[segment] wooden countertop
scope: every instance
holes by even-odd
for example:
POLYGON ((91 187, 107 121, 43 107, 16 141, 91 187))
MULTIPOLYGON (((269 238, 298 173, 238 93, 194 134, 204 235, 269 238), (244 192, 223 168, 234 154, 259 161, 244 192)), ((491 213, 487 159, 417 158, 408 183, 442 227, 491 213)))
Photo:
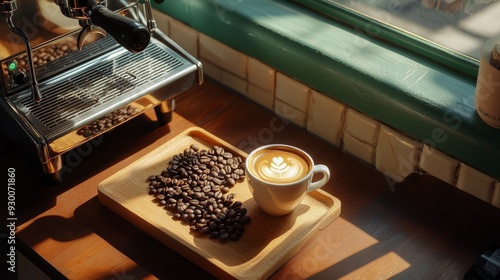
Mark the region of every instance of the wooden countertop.
MULTIPOLYGON (((18 248, 55 278, 61 276, 71 279, 208 279, 211 275, 135 227, 102 205, 97 198, 97 184, 146 154, 191 126, 199 126, 246 152, 260 145, 280 142, 298 146, 311 153, 316 162, 329 165, 333 177, 324 189, 342 201, 342 214, 323 230, 317 233, 283 266, 270 278, 275 279, 335 279, 344 277, 348 279, 385 279, 393 277, 404 279, 461 279, 483 251, 500 237, 500 210, 430 176, 412 175, 404 182, 396 185, 389 183, 383 175, 332 145, 296 126, 275 116, 272 112, 208 79, 204 84, 178 96, 174 119, 168 126, 157 127, 154 114, 145 114, 67 155, 64 162, 67 167, 62 184, 48 188, 43 186, 38 163, 22 156, 14 143, 1 136, 0 143, 4 149, 2 159, 4 171, 10 167, 16 168, 16 234, 18 248), (58 271, 51 270, 47 263, 58 271)), ((0 223, 7 223, 5 208, 0 223)))

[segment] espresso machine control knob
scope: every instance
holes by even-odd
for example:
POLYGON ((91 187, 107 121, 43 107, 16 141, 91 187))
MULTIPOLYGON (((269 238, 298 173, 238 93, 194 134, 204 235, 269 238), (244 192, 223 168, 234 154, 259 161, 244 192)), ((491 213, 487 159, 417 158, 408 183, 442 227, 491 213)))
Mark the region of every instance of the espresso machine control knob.
POLYGON ((29 81, 29 79, 26 74, 20 71, 15 71, 17 72, 12 73, 12 79, 15 84, 19 85, 23 85, 28 83, 29 81))
POLYGON ((10 79, 13 85, 23 85, 28 83, 29 79, 26 74, 18 69, 18 64, 16 60, 13 60, 7 63, 7 69, 9 73, 10 79))

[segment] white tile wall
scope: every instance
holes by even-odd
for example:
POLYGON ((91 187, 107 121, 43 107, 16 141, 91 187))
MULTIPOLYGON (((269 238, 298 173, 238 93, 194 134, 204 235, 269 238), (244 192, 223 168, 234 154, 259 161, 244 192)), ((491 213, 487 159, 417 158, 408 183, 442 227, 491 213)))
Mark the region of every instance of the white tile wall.
POLYGON ((232 74, 245 79, 247 78, 247 56, 234 50, 223 44, 201 33, 199 35, 199 52, 201 57, 210 62, 214 64, 232 74))
POLYGON ((367 163, 371 165, 375 165, 375 148, 371 145, 361 141, 354 137, 349 133, 345 133, 343 140, 343 150, 357 157, 367 163))
POLYGON ((274 103, 275 105, 274 112, 278 115, 287 119, 299 126, 302 127, 306 127, 306 114, 303 112, 278 99, 275 99, 274 103))
MULTIPOLYGON (((363 160, 371 165, 375 165, 375 156, 377 139, 380 127, 380 123, 371 118, 370 118, 351 108, 349 108, 346 114, 344 127, 345 127, 343 138, 343 150, 350 153, 363 160)), ((398 176, 391 176, 392 179, 399 178, 398 176)), ((389 170, 385 171, 389 173, 389 170)))
POLYGON ((347 107, 344 105, 316 91, 312 90, 311 95, 307 118, 307 129, 317 135, 329 142, 337 146, 341 146, 341 135, 343 127, 343 119, 347 107))
POLYGON ((155 19, 157 26, 158 29, 167 35, 170 35, 169 24, 169 22, 171 18, 167 15, 155 9, 153 9, 153 15, 155 19))
POLYGON ((380 126, 380 123, 371 118, 370 118, 351 108, 347 111, 345 123, 346 133, 348 133, 353 137, 360 141, 368 144, 372 146, 375 146, 377 139, 380 126))
POLYGON ((160 28, 167 34, 171 32, 176 41, 202 61, 205 75, 209 76, 264 106, 279 115, 308 130, 370 164, 374 164, 378 170, 397 182, 401 181, 411 172, 424 171, 469 193, 495 206, 500 208, 500 180, 488 176, 444 154, 406 136, 358 112, 351 109, 327 96, 315 91, 260 62, 233 49, 172 19, 159 15, 156 19, 160 28))
POLYGON ((201 57, 200 62, 202 63, 203 67, 204 74, 231 88, 232 89, 244 95, 247 93, 248 82, 244 79, 231 73, 231 72, 227 71, 208 61, 201 57))
POLYGON ((398 182, 402 181, 406 176, 418 169, 418 164, 422 147, 422 144, 407 137, 396 131, 391 129, 386 126, 382 126, 379 133, 376 151, 376 159, 375 164, 377 169, 394 180, 398 182))
POLYGON ((276 90, 275 94, 276 98, 281 100, 292 106, 301 112, 305 113, 309 104, 310 89, 306 86, 291 78, 281 73, 276 73, 276 90))
POLYGON ((270 67, 253 58, 248 58, 248 82, 260 88, 265 91, 274 93, 275 89, 276 71, 270 67))
POLYGON ((267 108, 271 110, 273 110, 274 106, 274 91, 270 92, 263 89, 251 83, 248 84, 248 89, 247 96, 254 101, 267 108))
POLYGON ((248 89, 247 96, 254 101, 271 110, 275 109, 274 108, 275 91, 276 75, 276 71, 270 67, 253 58, 248 58, 248 67, 247 71, 248 75, 248 89))
POLYGON ((193 56, 198 57, 198 32, 194 30, 186 25, 174 19, 170 19, 170 31, 169 35, 172 40, 193 56))
POLYGON ((420 167, 422 170, 435 177, 452 185, 455 185, 457 181, 457 173, 460 162, 457 160, 448 156, 436 149, 425 144, 424 146, 421 158, 420 167))
POLYGON ((469 166, 462 163, 460 167, 460 173, 458 178, 457 187, 487 202, 492 202, 495 183, 495 179, 482 173, 475 169, 469 166))

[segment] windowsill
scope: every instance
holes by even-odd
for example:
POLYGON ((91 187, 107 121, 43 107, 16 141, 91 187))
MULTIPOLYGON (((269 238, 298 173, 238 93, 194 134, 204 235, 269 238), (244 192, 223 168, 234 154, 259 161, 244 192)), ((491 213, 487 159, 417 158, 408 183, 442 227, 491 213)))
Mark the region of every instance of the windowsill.
POLYGON ((239 51, 257 59, 283 73, 361 112, 444 152, 495 178, 500 178, 500 154, 500 131, 485 124, 476 113, 474 107, 475 80, 412 53, 366 36, 360 31, 331 20, 300 6, 286 1, 244 0, 236 1, 184 0, 180 1, 167 1, 156 8, 199 31, 239 51))

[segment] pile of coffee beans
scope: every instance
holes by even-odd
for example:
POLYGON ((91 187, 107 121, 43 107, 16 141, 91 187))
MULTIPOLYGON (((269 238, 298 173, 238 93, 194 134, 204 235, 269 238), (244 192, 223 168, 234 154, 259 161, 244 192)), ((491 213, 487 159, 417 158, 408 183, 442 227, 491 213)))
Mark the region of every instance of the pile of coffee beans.
POLYGON ((242 158, 225 151, 222 147, 214 146, 208 150, 202 149, 193 144, 181 153, 174 156, 169 162, 167 168, 157 175, 148 177, 150 192, 155 198, 155 202, 174 212, 174 218, 189 225, 190 229, 207 235, 211 238, 215 239, 236 241, 241 237, 245 229, 245 225, 249 223, 251 219, 241 201, 234 201, 235 193, 229 193, 231 187, 245 178, 244 163, 242 158))
MULTIPOLYGON (((64 42, 56 43, 52 45, 40 48, 33 51, 33 62, 35 69, 39 68, 49 62, 60 58, 70 53, 78 50, 76 43, 71 40, 64 42)), ((18 70, 22 71, 23 73, 28 74, 29 70, 27 56, 28 55, 24 54, 16 58, 18 70)), ((9 75, 6 67, 3 71, 4 76, 9 75)))
POLYGON ((69 41, 61 43, 56 43, 52 45, 38 49, 36 51, 34 54, 33 61, 35 68, 42 66, 48 62, 53 61, 62 57, 70 53, 78 50, 75 42, 67 40, 69 41))
POLYGON ((77 134, 86 137, 90 137, 98 133, 111 128, 116 125, 141 112, 140 110, 130 105, 125 107, 112 112, 109 114, 84 126, 77 131, 77 134))

